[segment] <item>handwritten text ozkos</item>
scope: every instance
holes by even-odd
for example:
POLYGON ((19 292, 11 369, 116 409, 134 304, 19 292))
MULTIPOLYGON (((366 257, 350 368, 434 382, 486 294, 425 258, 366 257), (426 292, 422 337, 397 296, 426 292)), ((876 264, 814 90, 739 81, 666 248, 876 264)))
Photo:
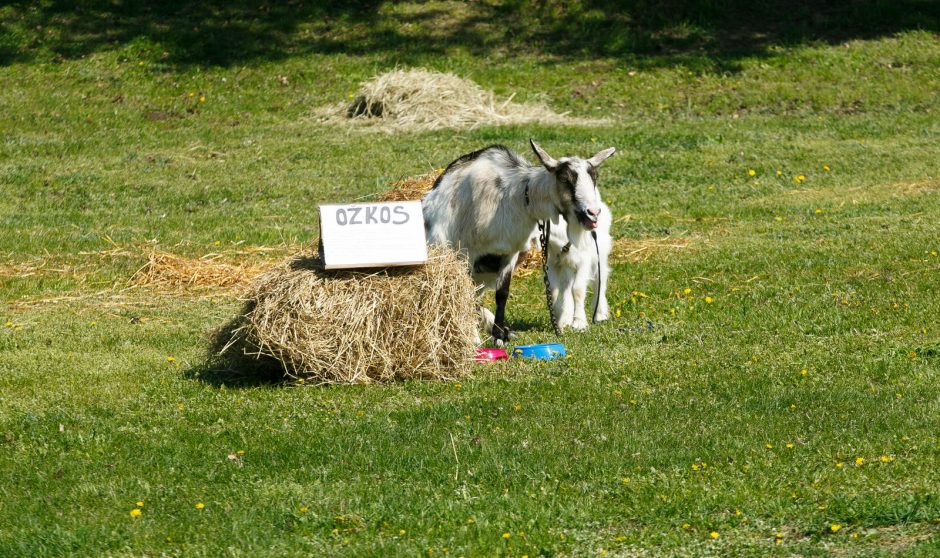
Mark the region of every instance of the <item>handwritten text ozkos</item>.
POLYGON ((401 225, 409 222, 409 215, 402 206, 395 206, 391 208, 387 206, 366 206, 364 207, 350 207, 337 209, 335 213, 336 223, 341 226, 354 225, 386 224, 401 225))

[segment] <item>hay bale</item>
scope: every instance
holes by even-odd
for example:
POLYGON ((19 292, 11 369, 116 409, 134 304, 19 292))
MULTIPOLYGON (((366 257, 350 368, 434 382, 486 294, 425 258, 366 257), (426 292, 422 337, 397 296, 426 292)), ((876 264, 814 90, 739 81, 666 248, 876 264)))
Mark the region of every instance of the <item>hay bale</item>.
POLYGON ((470 129, 485 125, 500 125, 534 123, 553 124, 596 125, 604 121, 568 118, 565 114, 558 114, 543 104, 522 104, 512 102, 513 96, 501 101, 493 94, 472 81, 451 74, 418 69, 389 71, 362 83, 351 104, 319 110, 322 122, 331 124, 364 123, 377 126, 388 131, 406 130, 470 129))
POLYGON ((390 268, 368 272, 360 270, 324 271, 319 259, 303 256, 295 257, 257 278, 247 294, 247 304, 223 351, 237 351, 259 358, 273 358, 280 362, 289 377, 311 383, 370 383, 414 378, 425 379, 453 379, 468 371, 476 347, 478 320, 476 289, 467 272, 467 263, 451 250, 431 249, 427 265, 390 268))

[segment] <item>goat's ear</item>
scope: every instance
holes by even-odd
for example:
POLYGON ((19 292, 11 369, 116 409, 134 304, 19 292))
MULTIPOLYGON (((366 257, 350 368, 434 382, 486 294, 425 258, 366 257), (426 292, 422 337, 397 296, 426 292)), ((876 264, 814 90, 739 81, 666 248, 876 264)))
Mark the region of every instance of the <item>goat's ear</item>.
POLYGON ((534 152, 545 168, 551 172, 555 172, 559 165, 558 161, 553 158, 538 145, 534 140, 530 139, 530 144, 534 152))
POLYGON ((616 151, 615 147, 611 147, 597 153, 590 159, 588 161, 592 166, 597 167, 601 165, 606 159, 613 155, 616 151))

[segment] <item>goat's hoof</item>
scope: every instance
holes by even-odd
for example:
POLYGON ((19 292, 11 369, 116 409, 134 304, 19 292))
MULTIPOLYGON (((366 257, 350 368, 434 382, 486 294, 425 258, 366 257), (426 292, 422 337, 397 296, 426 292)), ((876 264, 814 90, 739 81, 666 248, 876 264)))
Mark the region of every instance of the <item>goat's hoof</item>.
POLYGON ((610 316, 608 312, 598 312, 596 317, 595 320, 596 322, 600 322, 608 320, 610 316))
POLYGON ((579 331, 585 330, 588 326, 587 321, 583 318, 577 318, 572 321, 571 326, 572 329, 579 331))
POLYGON ((494 339, 498 342, 508 342, 510 338, 515 336, 515 333, 506 326, 498 325, 494 324, 492 331, 492 335, 494 339))

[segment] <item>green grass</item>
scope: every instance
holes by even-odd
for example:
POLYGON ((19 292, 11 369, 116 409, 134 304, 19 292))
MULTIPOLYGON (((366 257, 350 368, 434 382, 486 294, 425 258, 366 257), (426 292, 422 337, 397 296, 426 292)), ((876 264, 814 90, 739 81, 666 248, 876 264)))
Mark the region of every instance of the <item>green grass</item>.
MULTIPOLYGON (((54 2, 0 6, 0 479, 0 556, 117 555, 568 556, 631 555, 696 556, 931 556, 940 552, 940 299, 936 296, 940 266, 940 50, 932 4, 872 2, 806 19, 773 3, 700 2, 663 16, 630 17, 633 4, 614 15, 620 34, 565 50, 565 15, 582 31, 613 32, 595 17, 605 3, 562 4, 525 2, 357 4, 364 11, 272 8, 263 16, 250 3, 139 6, 88 2, 78 16, 54 2), (621 151, 601 169, 601 187, 616 215, 615 238, 668 238, 682 248, 659 249, 614 267, 609 294, 621 316, 563 340, 573 358, 543 365, 516 363, 482 368, 462 382, 296 388, 212 372, 206 361, 207 333, 239 310, 232 297, 122 290, 150 246, 189 256, 253 246, 289 247, 314 239, 318 203, 350 200, 385 189, 391 180, 441 167, 462 153, 496 141, 523 152, 531 136, 555 154, 589 154, 613 144, 621 151), (313 109, 349 97, 359 81, 398 64, 456 71, 503 95, 546 102, 556 110, 612 120, 607 126, 486 128, 458 133, 361 134, 319 127, 313 109), (518 33, 507 36, 495 17, 513 8, 518 33), (128 513, 144 501, 139 519, 128 513)), ((508 315, 522 342, 552 340, 538 276, 514 283, 508 315)))

